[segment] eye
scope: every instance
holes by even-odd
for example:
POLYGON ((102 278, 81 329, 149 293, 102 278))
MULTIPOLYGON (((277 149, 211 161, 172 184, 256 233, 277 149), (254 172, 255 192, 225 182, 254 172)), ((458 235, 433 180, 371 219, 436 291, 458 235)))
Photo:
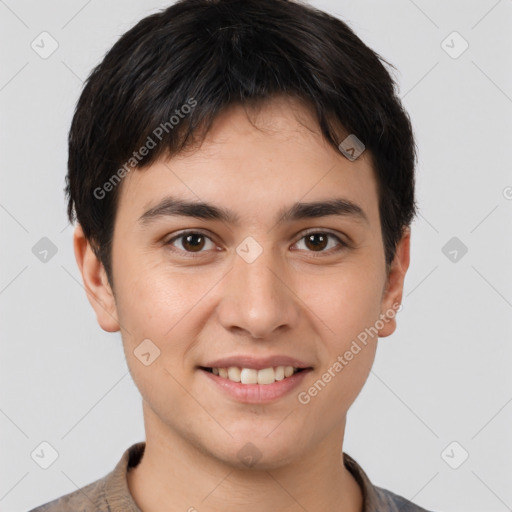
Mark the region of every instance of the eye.
MULTIPOLYGON (((186 231, 170 239, 165 243, 173 252, 184 253, 192 257, 198 256, 206 250, 215 248, 215 244, 209 236, 199 231, 186 231)), ((319 253, 336 253, 350 246, 349 244, 340 239, 337 235, 324 231, 313 231, 303 235, 299 241, 294 245, 296 246, 304 240, 305 247, 308 252, 319 253)))
POLYGON ((185 252, 194 255, 194 253, 201 253, 203 248, 211 248, 216 247, 210 237, 201 232, 193 231, 184 232, 166 242, 167 245, 175 252, 185 252), (181 246, 181 248, 176 248, 176 245, 181 246), (177 240, 178 244, 174 245, 177 240), (208 246, 208 242, 212 245, 208 246))
POLYGON ((342 240, 336 235, 332 233, 324 231, 313 231, 304 235, 296 245, 304 240, 304 244, 309 252, 331 253, 340 251, 349 246, 348 244, 342 240), (334 248, 336 250, 324 250, 330 246, 330 249, 334 248), (329 239, 334 242, 330 244, 329 239))

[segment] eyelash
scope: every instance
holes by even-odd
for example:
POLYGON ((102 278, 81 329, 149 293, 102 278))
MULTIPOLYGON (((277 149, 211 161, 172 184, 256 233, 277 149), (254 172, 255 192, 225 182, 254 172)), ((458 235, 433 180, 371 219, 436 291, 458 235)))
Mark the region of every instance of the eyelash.
MULTIPOLYGON (((204 236, 213 242, 210 236, 203 232, 196 230, 195 231, 189 230, 181 233, 168 240, 165 244, 174 253, 186 254, 187 256, 192 258, 201 257, 205 251, 202 251, 195 253, 175 248, 172 244, 175 241, 185 237, 191 234, 196 234, 204 236)), ((297 243, 302 240, 308 235, 317 234, 327 235, 335 239, 339 243, 340 247, 333 251, 319 251, 319 254, 315 254, 315 251, 306 251, 311 252, 313 257, 321 257, 326 254, 330 255, 341 251, 350 247, 348 243, 344 241, 332 232, 324 230, 314 230, 304 233, 297 243)))

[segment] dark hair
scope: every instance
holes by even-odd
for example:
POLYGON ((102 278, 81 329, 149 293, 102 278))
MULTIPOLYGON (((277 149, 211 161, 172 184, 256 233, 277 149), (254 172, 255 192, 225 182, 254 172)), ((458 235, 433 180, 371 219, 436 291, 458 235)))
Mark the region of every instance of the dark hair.
POLYGON ((390 64, 364 44, 344 22, 312 7, 290 0, 180 0, 165 10, 144 18, 119 39, 89 76, 77 104, 69 135, 69 156, 65 190, 68 197, 68 217, 72 223, 77 219, 112 283, 111 250, 120 179, 132 168, 143 169, 165 154, 172 156, 206 135, 217 115, 229 105, 261 102, 280 94, 300 98, 313 108, 323 135, 336 149, 347 134, 355 134, 370 153, 378 186, 381 226, 387 269, 393 260, 397 244, 416 212, 414 193, 416 150, 411 123, 395 91, 395 83, 382 63, 390 64))

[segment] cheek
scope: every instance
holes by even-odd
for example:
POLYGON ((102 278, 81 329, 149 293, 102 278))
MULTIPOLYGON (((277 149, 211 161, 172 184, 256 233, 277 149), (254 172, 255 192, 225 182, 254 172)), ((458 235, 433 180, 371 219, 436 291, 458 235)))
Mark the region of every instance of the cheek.
POLYGON ((362 330, 377 321, 380 313, 381 293, 384 277, 383 273, 370 264, 358 265, 347 265, 328 275, 318 276, 314 279, 309 277, 305 279, 301 287, 301 294, 305 298, 304 302, 315 315, 325 323, 325 331, 329 339, 335 344, 341 344, 354 337, 362 330))
POLYGON ((134 379, 140 387, 142 395, 147 397, 152 395, 151 389, 157 389, 159 385, 175 383, 171 375, 181 381, 188 370, 188 353, 203 328, 205 296, 218 278, 214 276, 198 276, 194 278, 182 271, 171 271, 160 264, 154 265, 146 263, 140 266, 130 262, 125 262, 123 274, 119 273, 118 314, 122 326, 121 330, 125 355, 134 379), (147 368, 137 356, 147 352, 159 354, 147 368), (143 340, 151 340, 150 344, 143 340))
POLYGON ((321 319, 323 336, 317 352, 322 354, 321 359, 322 363, 312 389, 306 391, 314 397, 316 392, 319 397, 316 407, 320 410, 330 409, 335 416, 340 411, 346 411, 354 401, 366 382, 374 360, 377 346, 376 332, 372 328, 379 317, 379 296, 373 286, 362 287, 360 281, 355 289, 348 286, 352 281, 346 280, 345 285, 334 293, 324 296, 323 301, 317 301, 315 308, 321 319), (333 409, 325 404, 336 404, 333 409))
POLYGON ((193 292, 187 285, 186 276, 178 274, 171 275, 161 262, 152 262, 150 258, 141 256, 126 258, 119 262, 117 293, 118 297, 117 307, 120 319, 124 324, 125 330, 145 336, 153 336, 157 339, 161 339, 173 326, 176 322, 186 314, 188 303, 193 292))
POLYGON ((381 291, 384 277, 382 272, 377 271, 377 266, 363 265, 353 267, 331 275, 329 279, 321 280, 309 284, 308 298, 305 302, 314 313, 315 322, 322 334, 322 345, 319 349, 322 353, 322 381, 333 382, 328 393, 332 399, 338 403, 350 403, 357 395, 366 380, 375 356, 377 338, 374 324, 379 320, 381 291))
POLYGON ((182 290, 180 280, 163 279, 162 273, 149 272, 147 267, 144 272, 127 272, 120 288, 118 308, 125 357, 133 379, 145 401, 157 408, 170 407, 180 408, 183 395, 182 389, 178 383, 184 381, 183 366, 189 342, 195 335, 192 329, 188 314, 191 308, 191 293, 187 293, 186 286, 182 290))

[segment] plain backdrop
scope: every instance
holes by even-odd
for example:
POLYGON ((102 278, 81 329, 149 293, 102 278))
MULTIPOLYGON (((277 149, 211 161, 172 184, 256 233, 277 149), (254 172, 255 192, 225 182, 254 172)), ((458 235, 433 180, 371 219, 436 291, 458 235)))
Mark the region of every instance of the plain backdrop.
MULTIPOLYGON (((512 387, 511 368, 512 297, 511 243, 512 224, 512 72, 512 0, 451 1, 401 0, 379 1, 317 0, 310 3, 347 21, 361 39, 394 65, 401 96, 413 122, 419 150, 417 194, 420 212, 413 225, 411 262, 396 333, 381 340, 371 375, 349 413, 344 450, 361 464, 373 483, 396 492, 430 510, 450 512, 500 512, 512 509, 512 387)), ((67 158, 67 131, 84 79, 122 33, 140 19, 170 4, 155 0, 72 0, 66 1, 0 0, 0 224, 1 228, 0 279, 0 434, 0 511, 22 512, 95 481, 113 469, 127 446, 144 439, 141 398, 128 372, 119 334, 103 333, 87 300, 72 249, 73 227, 67 222, 63 189, 67 158), (31 454, 49 445, 59 454, 52 466, 44 470, 31 454), (46 262, 37 255, 39 247, 50 247, 46 262), (58 48, 44 59, 40 52, 53 50, 52 44, 58 48)))

